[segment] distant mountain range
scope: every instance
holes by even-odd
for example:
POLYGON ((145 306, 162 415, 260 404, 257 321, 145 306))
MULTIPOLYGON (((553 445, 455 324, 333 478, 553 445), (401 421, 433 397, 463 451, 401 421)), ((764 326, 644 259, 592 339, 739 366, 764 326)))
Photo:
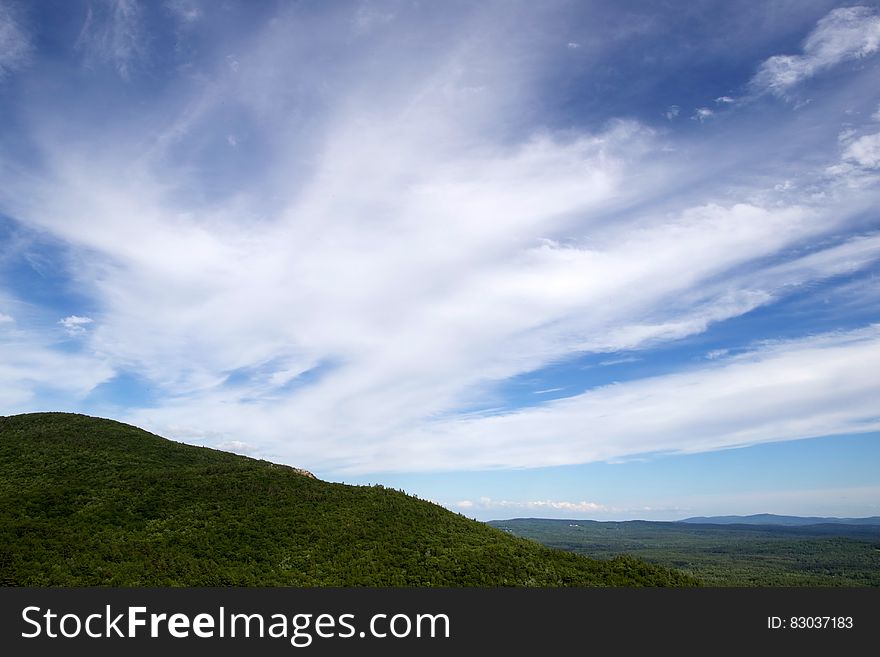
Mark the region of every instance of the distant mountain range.
POLYGON ((696 524, 740 524, 765 525, 802 526, 824 524, 873 525, 880 525, 880 516, 860 518, 814 517, 806 517, 769 514, 756 514, 743 516, 725 516, 693 517, 684 519, 678 522, 696 524))
POLYGON ((677 568, 700 579, 709 586, 753 587, 758 586, 871 586, 880 588, 880 524, 865 524, 878 518, 803 518, 764 514, 742 517, 690 518, 688 522, 559 520, 555 519, 514 519, 488 523, 509 534, 538 541, 548 546, 567 550, 599 560, 625 553, 659 565, 677 568), (785 521, 811 524, 780 524, 785 521))

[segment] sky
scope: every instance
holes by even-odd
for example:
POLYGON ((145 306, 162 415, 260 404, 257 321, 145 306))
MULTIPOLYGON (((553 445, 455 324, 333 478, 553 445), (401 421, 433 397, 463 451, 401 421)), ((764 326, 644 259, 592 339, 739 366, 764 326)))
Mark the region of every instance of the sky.
POLYGON ((526 517, 671 520, 696 515, 771 513, 856 517, 880 512, 880 3, 803 0, 659 2, 387 1, 317 2, 0 0, 0 415, 66 410, 122 420, 175 440, 305 468, 328 481, 396 487, 479 520, 526 517))

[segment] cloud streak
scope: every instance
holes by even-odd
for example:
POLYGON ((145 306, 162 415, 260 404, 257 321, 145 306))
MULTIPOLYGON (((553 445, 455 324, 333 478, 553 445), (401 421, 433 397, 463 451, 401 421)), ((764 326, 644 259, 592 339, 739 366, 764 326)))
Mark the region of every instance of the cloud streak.
POLYGON ((4 334, 9 329, 0 327, 0 403, 5 413, 12 413, 39 410, 47 411, 65 409, 85 397, 97 386, 111 379, 115 373, 112 366, 94 355, 62 353, 53 349, 41 340, 26 336, 17 330, 4 334))
POLYGON ((0 80, 23 67, 27 61, 32 49, 29 35, 22 25, 20 20, 13 8, 5 2, 0 2, 0 80))
POLYGON ((816 27, 804 41, 802 55, 776 55, 763 62, 751 82, 753 88, 783 96, 801 82, 843 62, 867 57, 875 54, 880 47, 880 17, 872 8, 860 6, 836 8, 819 21, 816 27))
MULTIPOLYGON (((701 369, 603 388, 549 403, 540 393, 570 389, 548 383, 523 411, 509 408, 498 389, 512 378, 589 354, 609 354, 601 363, 635 362, 635 356, 613 352, 646 350, 694 335, 777 302, 801 288, 868 270, 878 260, 878 237, 858 222, 878 198, 875 188, 838 186, 826 165, 774 147, 799 140, 800 127, 780 120, 769 137, 719 133, 703 144, 665 131, 685 123, 691 132, 709 133, 725 122, 668 122, 653 109, 659 127, 616 116, 587 127, 556 127, 524 119, 540 109, 544 52, 567 50, 541 33, 512 29, 489 8, 468 8, 454 22, 413 20, 404 10, 382 21, 345 6, 314 15, 290 8, 233 43, 219 42, 196 71, 192 61, 165 87, 150 88, 131 108, 73 134, 52 101, 23 113, 43 121, 27 135, 28 159, 0 152, 7 185, 0 189, 0 210, 66 244, 65 284, 91 302, 52 313, 51 330, 71 336, 62 352, 45 331, 8 375, 21 389, 8 403, 24 409, 50 377, 24 375, 28 367, 55 373, 63 362, 84 373, 68 390, 78 400, 119 372, 136 372, 157 390, 154 402, 126 410, 124 418, 164 435, 214 444, 332 473, 557 465, 660 451, 690 451, 872 428, 866 397, 878 391, 864 371, 877 357, 875 328, 759 347, 746 356, 719 355, 701 369), (312 60, 322 54, 318 68, 285 64, 312 60), (804 378, 797 360, 817 364, 804 378)), ((129 92, 135 68, 149 59, 143 9, 133 1, 94 5, 78 43, 87 60, 113 66, 112 83, 129 92)), ((832 12, 806 41, 800 70, 816 71, 857 51, 837 44, 840 34, 862 34, 862 24, 832 12)), ((872 165, 873 144, 863 136, 833 152, 855 167, 872 165)), ((191 3, 169 3, 193 31, 214 18, 191 3)))
MULTIPOLYGON (((470 461, 475 468, 535 467, 607 460, 653 452, 691 453, 803 437, 878 431, 880 422, 874 401, 880 393, 880 384, 871 373, 880 363, 880 327, 841 334, 829 334, 796 341, 767 345, 746 354, 716 360, 716 366, 599 388, 577 396, 504 415, 437 423, 415 444, 432 445, 434 449, 420 455, 433 468, 470 461), (583 427, 576 433, 571 427, 583 427)), ((389 453, 385 458, 407 462, 406 445, 398 444, 394 449, 403 453, 396 457, 389 453)))
MULTIPOLYGON (((146 59, 146 37, 142 23, 142 8, 137 0, 99 0, 88 5, 86 16, 75 46, 84 53, 86 64, 104 63, 113 66, 123 79, 128 79, 134 68, 146 59)), ((191 15, 181 9, 184 15, 191 15)))
POLYGON ((860 137, 847 146, 843 154, 842 159, 847 162, 866 169, 877 169, 880 165, 880 133, 875 133, 860 137))
POLYGON ((532 512, 558 514, 557 512, 579 514, 606 513, 612 510, 607 506, 593 502, 583 501, 578 502, 546 500, 535 500, 521 501, 499 500, 487 497, 483 497, 478 500, 463 500, 447 505, 453 508, 461 509, 467 512, 474 510, 484 511, 493 510, 507 510, 519 512, 532 512))
POLYGON ((71 336, 76 336, 84 334, 86 331, 86 326, 93 323, 93 318, 73 315, 72 315, 62 319, 58 322, 66 331, 71 336))
POLYGON ((529 517, 564 518, 574 520, 584 519, 605 521, 640 520, 675 521, 688 517, 711 515, 746 515, 772 512, 781 515, 816 515, 844 517, 855 511, 856 516, 877 515, 880 486, 842 486, 836 487, 798 488, 790 490, 754 490, 716 494, 703 493, 698 496, 655 495, 648 506, 621 504, 610 505, 584 501, 522 500, 501 500, 488 497, 462 500, 442 505, 454 511, 483 520, 496 520, 504 518, 529 517))

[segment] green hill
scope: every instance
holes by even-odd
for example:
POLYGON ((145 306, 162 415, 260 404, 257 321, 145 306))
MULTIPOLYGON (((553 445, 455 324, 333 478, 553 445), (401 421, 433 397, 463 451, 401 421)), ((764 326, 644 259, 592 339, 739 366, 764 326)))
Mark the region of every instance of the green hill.
POLYGON ((123 423, 73 414, 41 413, 0 418, 0 584, 23 586, 217 586, 507 586, 687 586, 699 583, 687 575, 627 557, 602 561, 551 549, 455 514, 439 506, 381 486, 351 486, 320 481, 296 469, 215 450, 176 443, 123 423))

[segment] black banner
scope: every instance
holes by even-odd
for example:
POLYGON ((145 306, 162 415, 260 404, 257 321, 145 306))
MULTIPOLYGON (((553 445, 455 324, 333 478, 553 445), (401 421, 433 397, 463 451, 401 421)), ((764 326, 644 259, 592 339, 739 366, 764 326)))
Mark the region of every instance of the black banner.
POLYGON ((484 648, 513 654, 590 652, 598 648, 671 650, 685 655, 727 649, 825 648, 837 651, 866 646, 880 637, 880 589, 368 589, 235 589, 50 589, 0 588, 0 641, 6 654, 63 654, 68 650, 94 655, 192 655, 194 650, 227 655, 253 650, 255 655, 307 654, 332 655, 379 651, 389 655, 439 655, 484 648))

